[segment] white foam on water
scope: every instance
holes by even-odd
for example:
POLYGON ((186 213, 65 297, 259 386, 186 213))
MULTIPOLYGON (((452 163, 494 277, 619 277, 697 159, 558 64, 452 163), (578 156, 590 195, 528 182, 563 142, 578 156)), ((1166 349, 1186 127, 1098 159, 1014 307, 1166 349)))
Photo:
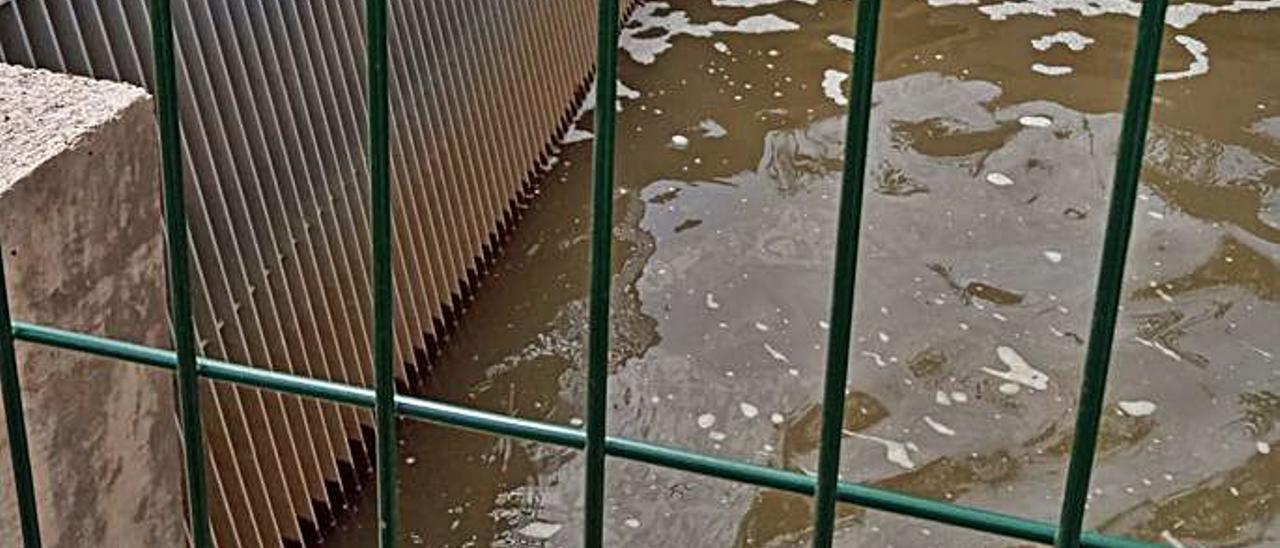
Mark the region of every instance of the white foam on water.
POLYGON ((1261 454, 1266 455, 1271 452, 1271 447, 1269 443, 1264 441, 1257 441, 1255 445, 1257 452, 1261 454))
POLYGON ((1061 262, 1063 259, 1063 253, 1053 250, 1043 250, 1043 256, 1049 261, 1056 264, 1061 262))
POLYGON ((1052 126, 1052 119, 1044 116, 1023 116, 1018 119, 1020 124, 1025 127, 1046 128, 1052 126))
POLYGON ((1017 384, 1010 382, 1006 382, 1008 383, 1003 383, 998 386, 998 390, 1003 394, 1010 395, 1015 395, 1021 391, 1021 387, 1017 384))
POLYGON ((769 327, 765 324, 760 322, 755 322, 754 325, 755 328, 760 331, 765 332, 769 331, 769 327))
POLYGON ((980 0, 928 0, 928 5, 935 7, 941 7, 961 5, 976 5, 980 3, 980 0))
POLYGON ((886 439, 847 430, 843 430, 844 434, 857 438, 877 443, 885 447, 886 455, 886 459, 890 462, 906 469, 914 469, 916 465, 910 457, 909 445, 893 440, 886 439))
POLYGON ((885 367, 888 365, 881 355, 879 353, 863 350, 865 351, 860 351, 861 355, 869 357, 873 359, 875 363, 878 367, 885 367))
MULTIPOLYGON (((1140 14, 1141 4, 1130 0, 1015 0, 981 6, 977 9, 994 21, 1003 21, 1013 16, 1026 15, 1053 17, 1059 12, 1074 12, 1087 17, 1115 14, 1136 17, 1140 14)), ((1237 13, 1253 11, 1265 11, 1280 7, 1280 0, 1235 0, 1228 4, 1214 5, 1191 2, 1169 6, 1165 20, 1166 24, 1178 29, 1184 29, 1205 16, 1223 13, 1237 13)))
POLYGON ((789 363, 789 358, 784 354, 775 349, 767 343, 762 343, 765 349, 773 359, 785 363, 789 363))
POLYGON ((1014 182, 1008 175, 998 172, 992 172, 986 175, 985 180, 989 183, 996 186, 1010 186, 1014 184, 1014 182))
POLYGON ((815 5, 818 0, 712 0, 712 5, 718 7, 750 8, 777 4, 789 1, 797 2, 809 5, 815 5))
POLYGON ((923 416, 923 421, 932 429, 939 434, 946 436, 953 436, 956 434, 955 430, 940 422, 926 415, 927 416, 923 416))
POLYGON ((887 343, 891 340, 890 339, 889 335, 882 331, 878 332, 877 336, 879 340, 883 343, 887 343))
POLYGON ((743 416, 749 419, 755 418, 759 413, 759 409, 755 405, 745 402, 739 402, 739 409, 743 416))
POLYGON ((708 429, 715 425, 716 421, 716 415, 709 413, 705 413, 698 416, 696 420, 697 425, 702 429, 708 429))
POLYGON ((1047 390, 1049 378, 1047 374, 1033 367, 1013 348, 1006 346, 998 346, 996 350, 997 356, 1002 363, 1009 368, 1006 372, 986 367, 982 368, 982 371, 999 378, 1040 391, 1047 390))
POLYGON ((852 38, 836 34, 831 34, 826 37, 827 41, 839 49, 852 53, 854 52, 855 44, 855 40, 852 38))
POLYGON ((709 432, 708 437, 714 441, 723 441, 728 437, 724 432, 716 431, 709 432))
POLYGON ((1142 417, 1150 415, 1155 411, 1157 407, 1155 403, 1145 400, 1135 400, 1131 401, 1121 401, 1117 402, 1118 407, 1127 415, 1134 417, 1142 417))
POLYGON ((716 299, 713 293, 707 292, 705 298, 705 306, 709 309, 720 309, 720 303, 716 299))
POLYGON ((677 134, 671 137, 669 146, 674 149, 681 150, 687 149, 689 145, 689 139, 685 136, 677 134))
POLYGON ((782 414, 774 412, 770 416, 770 420, 773 424, 777 425, 781 425, 785 422, 785 418, 782 414))
POLYGON ((724 54, 730 54, 730 49, 726 43, 720 41, 716 41, 713 45, 713 48, 717 51, 724 54))
POLYGON ((830 326, 829 327, 829 323, 823 320, 819 320, 818 323, 819 328, 823 330, 828 330, 830 326))
POLYGON ((668 2, 650 2, 642 5, 632 16, 633 26, 622 29, 618 46, 636 62, 642 64, 652 64, 659 55, 672 48, 672 38, 682 35, 703 38, 707 38, 719 33, 760 34, 794 31, 800 28, 798 24, 773 14, 755 15, 730 23, 715 21, 704 23, 693 23, 686 12, 677 10, 661 14, 657 13, 671 8, 668 2), (663 29, 665 33, 652 37, 641 37, 652 34, 652 29, 663 29))
POLYGON ((949 395, 953 401, 957 403, 966 403, 968 400, 968 396, 962 392, 954 391, 949 395))
POLYGON ((950 406, 952 403, 951 399, 947 393, 941 390, 937 390, 935 394, 935 403, 945 406, 950 406))
POLYGON ((528 524, 518 530, 517 533, 525 537, 536 540, 545 540, 549 539, 561 530, 562 524, 535 521, 528 524))
POLYGON ((1062 76, 1070 74, 1075 70, 1071 66, 1053 65, 1048 65, 1037 62, 1031 66, 1032 71, 1048 76, 1062 76))
POLYGON ((1155 76, 1158 81, 1166 81, 1190 78, 1208 73, 1210 68, 1207 54, 1208 48, 1204 42, 1186 35, 1177 35, 1173 39, 1183 46, 1192 57, 1192 61, 1186 69, 1174 72, 1159 73, 1155 76))
POLYGON ((625 525, 630 528, 638 528, 642 525, 639 519, 633 518, 629 518, 624 521, 625 525))
POLYGON ((1081 51, 1091 44, 1095 43, 1095 39, 1091 38, 1073 30, 1063 30, 1036 38, 1031 41, 1032 47, 1040 51, 1046 51, 1056 44, 1062 44, 1072 51, 1081 51))
MULTIPOLYGON (((596 82, 593 80, 592 84, 583 100, 583 102, 575 116, 575 120, 579 119, 596 107, 596 82)), ((620 80, 617 83, 617 92, 618 100, 616 103, 616 109, 622 112, 622 99, 636 100, 640 98, 640 92, 628 86, 620 80)))
POLYGON ((713 119, 707 119, 699 122, 698 127, 702 132, 702 136, 706 138, 720 138, 727 135, 727 130, 721 125, 713 119))
POLYGON ((823 75, 823 79, 821 85, 825 96, 831 99, 839 106, 844 106, 848 104, 848 99, 844 94, 842 85, 848 78, 848 74, 844 72, 832 69, 826 69, 823 75))
POLYGON ((570 127, 570 128, 561 139, 561 144, 570 144, 582 141, 590 140, 594 138, 594 134, 592 132, 581 129, 575 125, 570 127))

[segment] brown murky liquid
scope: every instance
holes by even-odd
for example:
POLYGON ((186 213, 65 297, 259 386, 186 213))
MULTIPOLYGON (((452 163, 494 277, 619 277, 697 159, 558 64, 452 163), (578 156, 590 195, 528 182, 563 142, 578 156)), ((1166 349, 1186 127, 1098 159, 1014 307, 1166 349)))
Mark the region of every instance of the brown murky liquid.
MULTIPOLYGON (((1015 4, 931 6, 920 0, 889 0, 883 10, 868 186, 864 216, 842 474, 847 479, 1045 520, 1056 518, 1061 493, 1136 18, 1082 7, 1018 16, 1015 4)), ((845 109, 830 83, 849 70, 850 54, 836 46, 852 30, 852 1, 669 0, 642 8, 623 41, 621 82, 638 94, 620 100, 609 433, 800 471, 816 470, 819 409, 845 109)), ((1280 18, 1280 9, 1234 12, 1219 3, 1175 8, 1176 26, 1168 26, 1150 137, 1088 517, 1091 528, 1186 546, 1279 546, 1280 448, 1280 368, 1280 18)), ((429 397, 539 420, 580 425, 588 245, 590 140, 564 145, 556 167, 436 368, 429 397)), ((580 546, 583 456, 575 451, 406 422, 400 468, 402 536, 408 546, 580 546)), ((608 466, 607 546, 805 546, 811 509, 804 498, 613 459, 608 466)), ((837 543, 843 546, 1023 546, 1019 542, 842 505, 837 543)), ((330 540, 331 547, 374 546, 373 492, 330 540)))

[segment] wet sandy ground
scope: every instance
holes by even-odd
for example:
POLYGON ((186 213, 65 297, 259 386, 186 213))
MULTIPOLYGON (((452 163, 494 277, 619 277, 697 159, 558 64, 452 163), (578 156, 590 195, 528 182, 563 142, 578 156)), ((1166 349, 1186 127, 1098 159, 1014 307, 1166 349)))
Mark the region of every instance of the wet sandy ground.
MULTIPOLYGON (((884 7, 849 392, 842 472, 844 478, 1042 519, 1056 518, 1089 317, 1137 3, 888 1, 884 7)), ((848 69, 853 3, 842 0, 670 0, 648 3, 628 26, 623 40, 616 207, 610 433, 801 471, 816 469, 820 390, 843 132, 841 81, 848 69)), ((1280 28, 1274 1, 1172 7, 1129 265, 1088 522, 1105 531, 1187 546, 1273 546, 1279 544, 1280 449, 1275 424, 1280 418, 1280 267, 1280 28)), ((438 366, 429 396, 533 419, 580 425, 588 250, 590 123, 586 115, 563 148, 557 165, 438 366)), ((578 546, 581 522, 582 458, 575 452, 413 423, 403 427, 402 531, 406 544, 433 546, 578 546)), ((609 546, 806 546, 810 509, 806 499, 621 461, 610 461, 606 539, 609 546)), ((1018 542, 844 506, 837 540, 844 546, 1019 546, 1018 542)), ((374 546, 371 492, 353 519, 333 535, 331 546, 374 546)))

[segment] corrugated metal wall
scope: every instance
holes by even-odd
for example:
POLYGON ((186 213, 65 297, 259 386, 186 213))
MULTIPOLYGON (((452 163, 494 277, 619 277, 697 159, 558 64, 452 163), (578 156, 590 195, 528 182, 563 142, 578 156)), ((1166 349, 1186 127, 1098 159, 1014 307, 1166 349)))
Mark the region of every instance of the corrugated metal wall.
MULTIPOLYGON (((369 260, 365 136, 363 5, 359 0, 174 0, 188 196, 195 269, 196 323, 203 351, 209 355, 341 382, 369 385, 369 260)), ((594 57, 594 0, 395 0, 390 3, 392 162, 395 206, 397 347, 405 390, 429 374, 431 354, 448 332, 536 180, 555 139, 566 129, 572 107, 582 98, 594 57)), ((215 536, 220 546, 252 547, 314 542, 368 467, 370 412, 211 382, 203 398, 215 536)), ((0 0, 0 61, 150 86, 152 72, 146 0, 0 0)))

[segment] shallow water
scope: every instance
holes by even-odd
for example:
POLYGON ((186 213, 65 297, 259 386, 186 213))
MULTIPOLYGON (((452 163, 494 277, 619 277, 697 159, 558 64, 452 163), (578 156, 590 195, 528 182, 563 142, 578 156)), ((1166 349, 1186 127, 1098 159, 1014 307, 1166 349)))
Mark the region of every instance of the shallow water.
MULTIPOLYGON (((843 478, 1046 520, 1056 517, 1070 437, 1137 6, 1126 2, 890 1, 884 5, 861 252, 842 472, 843 478)), ((646 4, 627 27, 623 40, 616 205, 610 433, 801 471, 816 470, 819 408, 841 153, 853 3, 842 0, 670 0, 646 4)), ((1280 543, 1275 500, 1280 494, 1280 451, 1271 451, 1280 417, 1280 304, 1280 70, 1280 4, 1236 1, 1171 7, 1113 364, 1088 522, 1105 531, 1191 546, 1268 546, 1280 543)), ((588 253, 590 116, 585 116, 440 361, 429 396, 490 410, 579 426, 588 253)), ((401 530, 406 544, 436 546, 578 546, 581 526, 582 455, 571 451, 414 423, 403 426, 401 530)), ((805 546, 811 507, 803 498, 613 459, 608 466, 608 546, 805 546)), ((841 546, 1016 546, 1021 543, 842 505, 837 537, 841 546)), ((330 540, 330 546, 373 546, 375 518, 372 494, 330 540)))

